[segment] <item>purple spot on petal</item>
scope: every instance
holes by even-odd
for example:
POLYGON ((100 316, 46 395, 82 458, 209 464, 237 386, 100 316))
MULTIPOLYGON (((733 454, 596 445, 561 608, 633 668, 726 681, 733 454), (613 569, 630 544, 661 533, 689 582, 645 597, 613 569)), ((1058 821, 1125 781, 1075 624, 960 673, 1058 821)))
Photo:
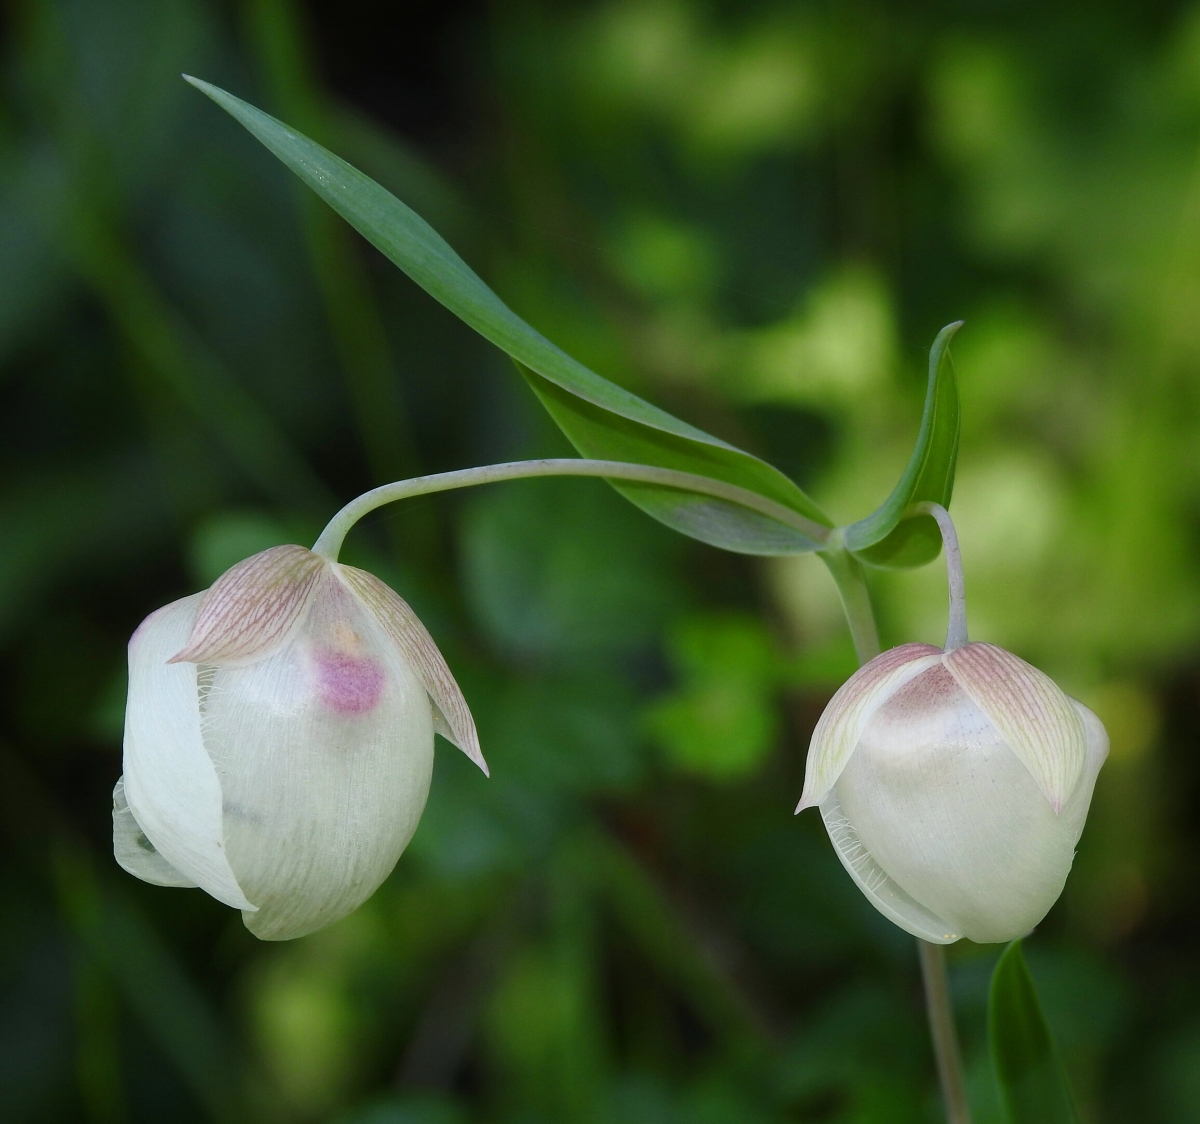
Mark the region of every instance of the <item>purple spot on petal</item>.
POLYGON ((354 656, 325 648, 314 653, 318 693, 322 703, 330 709, 342 714, 356 714, 372 710, 380 699, 384 684, 384 672, 380 664, 371 658, 354 656))

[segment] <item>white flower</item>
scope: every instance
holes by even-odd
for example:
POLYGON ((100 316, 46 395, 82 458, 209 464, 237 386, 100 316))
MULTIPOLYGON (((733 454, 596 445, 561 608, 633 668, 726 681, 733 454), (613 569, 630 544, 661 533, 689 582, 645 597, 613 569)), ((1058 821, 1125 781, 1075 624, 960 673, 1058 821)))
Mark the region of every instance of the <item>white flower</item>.
POLYGON ((301 546, 280 546, 251 557, 227 571, 207 592, 179 600, 149 615, 130 640, 123 776, 114 791, 114 853, 119 864, 137 877, 162 886, 196 886, 242 912, 246 926, 262 939, 291 939, 324 927, 360 906, 389 874, 415 829, 429 791, 435 730, 450 739, 486 772, 470 711, 433 640, 407 604, 385 584, 366 572, 328 561, 301 546))
POLYGON ((1109 741, 1101 723, 1090 710, 1065 695, 1047 676, 1002 648, 970 642, 947 652, 925 644, 909 644, 887 651, 860 669, 834 696, 813 733, 800 809, 818 805, 840 860, 874 906, 897 925, 927 942, 950 943, 963 937, 979 942, 1004 942, 1029 933, 1056 901, 1065 883, 1109 741))

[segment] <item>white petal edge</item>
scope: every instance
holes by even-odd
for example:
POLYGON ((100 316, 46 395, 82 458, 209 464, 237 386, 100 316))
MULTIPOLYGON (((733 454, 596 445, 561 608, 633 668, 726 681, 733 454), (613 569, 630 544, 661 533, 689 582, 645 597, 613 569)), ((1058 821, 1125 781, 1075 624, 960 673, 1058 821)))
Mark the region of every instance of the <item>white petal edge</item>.
POLYGON ((172 868, 230 907, 252 911, 258 908, 246 899, 230 866, 224 848, 222 793, 217 773, 202 740, 196 664, 167 662, 189 638, 202 593, 172 603, 147 617, 129 643, 129 684, 124 743, 124 790, 130 811, 155 849, 172 868))
POLYGON ((125 871, 146 882, 163 887, 194 888, 196 883, 182 875, 171 866, 151 844, 130 810, 125 796, 123 777, 117 781, 113 794, 113 843, 115 860, 125 871))
MULTIPOLYGON (((429 700, 434 732, 444 738, 452 744, 458 746, 455 734, 448 721, 431 697, 429 700)), ((485 763, 483 769, 486 776, 488 772, 485 763)))
POLYGON ((877 707, 904 685, 942 659, 942 651, 929 645, 913 643, 890 649, 860 668, 835 694, 826 707, 813 732, 806 765, 805 784, 796 812, 820 805, 829 794, 858 743, 866 724, 877 707))
POLYGON ((1085 824, 1098 774, 1109 753, 1109 737, 1100 719, 1085 705, 1068 696, 1068 700, 1077 712, 1083 724, 1087 742, 1086 758, 1081 781, 1062 811, 1062 815, 1067 821, 1077 843, 1081 835, 1085 824))
POLYGON ((861 841, 851 822, 845 815, 835 792, 830 792, 820 804, 821 815, 838 858, 855 883, 875 908, 897 926, 918 938, 934 944, 949 944, 961 939, 963 934, 955 931, 949 924, 921 905, 901 888, 879 865, 861 841))
POLYGON ((985 643, 970 643, 947 654, 943 662, 965 693, 995 726, 1034 779, 1056 813, 1061 812, 1079 784, 1086 761, 1088 740, 1082 717, 1065 694, 1047 675, 1004 649, 985 643))
POLYGON ((435 732, 445 737, 458 748, 488 776, 489 770, 480 748, 477 731, 467 703, 435 641, 413 610, 395 591, 373 574, 350 566, 334 564, 333 570, 378 622, 414 671, 430 698, 435 732))

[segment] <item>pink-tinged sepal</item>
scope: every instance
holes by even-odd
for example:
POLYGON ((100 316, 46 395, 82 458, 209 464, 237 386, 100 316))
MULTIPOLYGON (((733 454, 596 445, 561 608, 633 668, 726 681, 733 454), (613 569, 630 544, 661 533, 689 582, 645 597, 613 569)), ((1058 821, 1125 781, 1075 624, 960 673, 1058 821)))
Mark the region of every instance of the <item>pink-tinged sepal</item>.
POLYGON ((370 573, 350 566, 335 564, 334 571, 370 612, 396 646, 405 662, 412 668, 429 696, 433 713, 434 729, 461 750, 488 776, 489 771, 480 749, 477 731, 467 703, 433 638, 408 604, 384 582, 370 573))
POLYGON ((836 693, 821 716, 812 736, 806 768, 805 785, 796 812, 821 804, 832 789, 859 741, 866 724, 879 706, 904 685, 938 662, 942 656, 941 649, 922 643, 909 643, 886 651, 859 669, 836 693))
POLYGON ((1060 813, 1076 789, 1084 771, 1089 739, 1080 715, 1068 697, 1048 676, 1013 654, 988 643, 969 643, 946 654, 944 663, 964 692, 996 728, 1033 778, 1056 813, 1060 813))
POLYGON ((170 661, 233 667, 247 665, 267 657, 287 642, 304 622, 315 588, 330 564, 306 548, 296 545, 284 545, 266 550, 231 567, 203 595, 188 642, 170 661))

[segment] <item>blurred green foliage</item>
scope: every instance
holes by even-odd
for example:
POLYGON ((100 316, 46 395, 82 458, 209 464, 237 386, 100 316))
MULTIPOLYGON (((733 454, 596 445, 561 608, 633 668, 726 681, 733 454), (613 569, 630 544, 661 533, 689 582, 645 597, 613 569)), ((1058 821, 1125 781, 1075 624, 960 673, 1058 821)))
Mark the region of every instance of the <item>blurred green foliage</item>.
MULTIPOLYGON (((1193 2, 943 3, 633 0, 512 0, 400 11, 267 0, 14 0, 5 8, 0 116, 0 828, 0 1113, 7 1122, 334 1121, 338 1124, 917 1122, 939 1118, 912 941, 877 915, 843 875, 815 818, 792 819, 810 727, 853 660, 831 582, 816 559, 739 559, 673 536, 595 481, 524 482, 379 512, 352 536, 348 560, 379 572, 422 613, 473 704, 493 780, 441 746, 429 808, 395 875, 363 909, 330 930, 288 945, 258 944, 234 914, 199 893, 146 887, 121 874, 109 857, 109 793, 118 773, 124 642, 146 612, 203 586, 238 557, 279 541, 311 541, 338 501, 394 476, 568 450, 508 363, 365 247, 235 124, 177 77, 182 70, 211 79, 309 132, 407 199, 536 327, 598 371, 783 468, 842 523, 869 513, 895 484, 917 432, 928 342, 952 319, 964 425, 954 508, 963 542, 972 633, 1032 658, 1102 714, 1114 741, 1068 891, 1026 950, 1086 1121, 1200 1121, 1200 820, 1200 8, 1193 2)), ((978 1121, 999 1122, 983 1019, 996 948, 950 950, 978 1121)), ((874 578, 886 642, 940 639, 945 579, 937 566, 874 578)))

